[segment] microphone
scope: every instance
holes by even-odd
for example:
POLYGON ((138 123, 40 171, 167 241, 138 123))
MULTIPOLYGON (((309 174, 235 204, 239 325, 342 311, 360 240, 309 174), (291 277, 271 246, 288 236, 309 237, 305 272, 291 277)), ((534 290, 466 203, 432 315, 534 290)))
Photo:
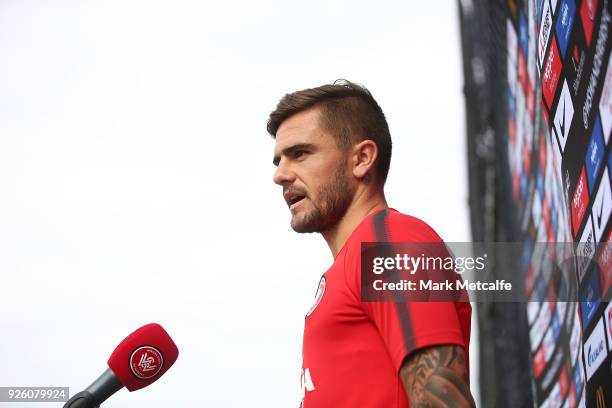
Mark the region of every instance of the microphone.
POLYGON ((129 335, 115 348, 108 361, 108 369, 85 390, 74 395, 62 408, 99 408, 100 404, 124 386, 131 392, 147 386, 154 382, 166 372, 174 363, 178 356, 178 348, 162 326, 154 322, 141 327, 129 335))

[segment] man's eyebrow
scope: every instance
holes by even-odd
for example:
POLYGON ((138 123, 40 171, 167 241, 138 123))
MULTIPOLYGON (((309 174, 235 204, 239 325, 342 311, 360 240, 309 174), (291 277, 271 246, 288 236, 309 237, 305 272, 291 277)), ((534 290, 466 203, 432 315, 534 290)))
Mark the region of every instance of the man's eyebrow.
MULTIPOLYGON (((309 143, 300 143, 293 145, 284 149, 283 148, 282 155, 288 155, 297 150, 304 149, 311 149, 315 146, 314 145, 309 143)), ((277 155, 275 155, 273 159, 273 163, 276 167, 277 166, 279 165, 281 156, 277 155)))

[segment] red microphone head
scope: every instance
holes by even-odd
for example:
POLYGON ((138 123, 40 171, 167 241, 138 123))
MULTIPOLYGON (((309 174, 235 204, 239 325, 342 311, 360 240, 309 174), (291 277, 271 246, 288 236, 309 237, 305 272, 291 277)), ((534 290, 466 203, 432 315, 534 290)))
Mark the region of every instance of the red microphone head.
POLYGON ((151 323, 139 328, 124 339, 115 349, 108 360, 108 365, 118 379, 130 392, 147 386, 154 382, 166 372, 174 363, 178 356, 178 348, 162 326, 155 323, 151 323))

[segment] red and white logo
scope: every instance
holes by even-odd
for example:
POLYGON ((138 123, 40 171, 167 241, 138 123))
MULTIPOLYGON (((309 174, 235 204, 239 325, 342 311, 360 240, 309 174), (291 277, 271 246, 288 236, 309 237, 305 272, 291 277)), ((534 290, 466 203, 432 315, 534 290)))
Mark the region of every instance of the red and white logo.
POLYGON ((130 357, 130 367, 133 374, 137 377, 144 380, 152 378, 159 373, 163 365, 163 358, 161 352, 153 346, 142 346, 133 351, 130 357))
POLYGON ((544 359, 544 352, 541 346, 536 353, 534 357, 533 362, 534 374, 536 378, 539 378, 542 373, 543 370, 546 363, 544 359))
POLYGON ((551 109, 554 96, 560 76, 562 66, 557 46, 553 35, 553 39, 546 63, 543 69, 542 80, 542 89, 544 98, 548 108, 551 109))
POLYGON ((573 197, 571 205, 572 217, 572 223, 573 235, 576 236, 586 211, 586 207, 589 199, 588 194, 586 183, 586 174, 584 166, 583 166, 575 191, 573 197))
POLYGON ((589 47, 592 36, 593 28, 598 2, 598 0, 583 0, 580 11, 581 18, 584 29, 586 40, 587 47, 589 47))
POLYGON ((315 297, 314 302, 312 306, 308 312, 306 316, 307 318, 313 312, 320 303, 324 295, 326 287, 326 282, 325 275, 323 275, 320 280, 315 297))

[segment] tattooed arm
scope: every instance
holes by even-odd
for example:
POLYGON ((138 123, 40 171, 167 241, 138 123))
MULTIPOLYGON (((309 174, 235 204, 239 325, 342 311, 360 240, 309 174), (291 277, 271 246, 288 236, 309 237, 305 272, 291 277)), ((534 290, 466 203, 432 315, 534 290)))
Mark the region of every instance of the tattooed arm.
POLYGON ((463 348, 455 345, 442 345, 424 348, 416 351, 405 359, 400 370, 400 377, 406 391, 411 408, 440 407, 474 407, 475 404, 470 392, 466 360, 463 348))

